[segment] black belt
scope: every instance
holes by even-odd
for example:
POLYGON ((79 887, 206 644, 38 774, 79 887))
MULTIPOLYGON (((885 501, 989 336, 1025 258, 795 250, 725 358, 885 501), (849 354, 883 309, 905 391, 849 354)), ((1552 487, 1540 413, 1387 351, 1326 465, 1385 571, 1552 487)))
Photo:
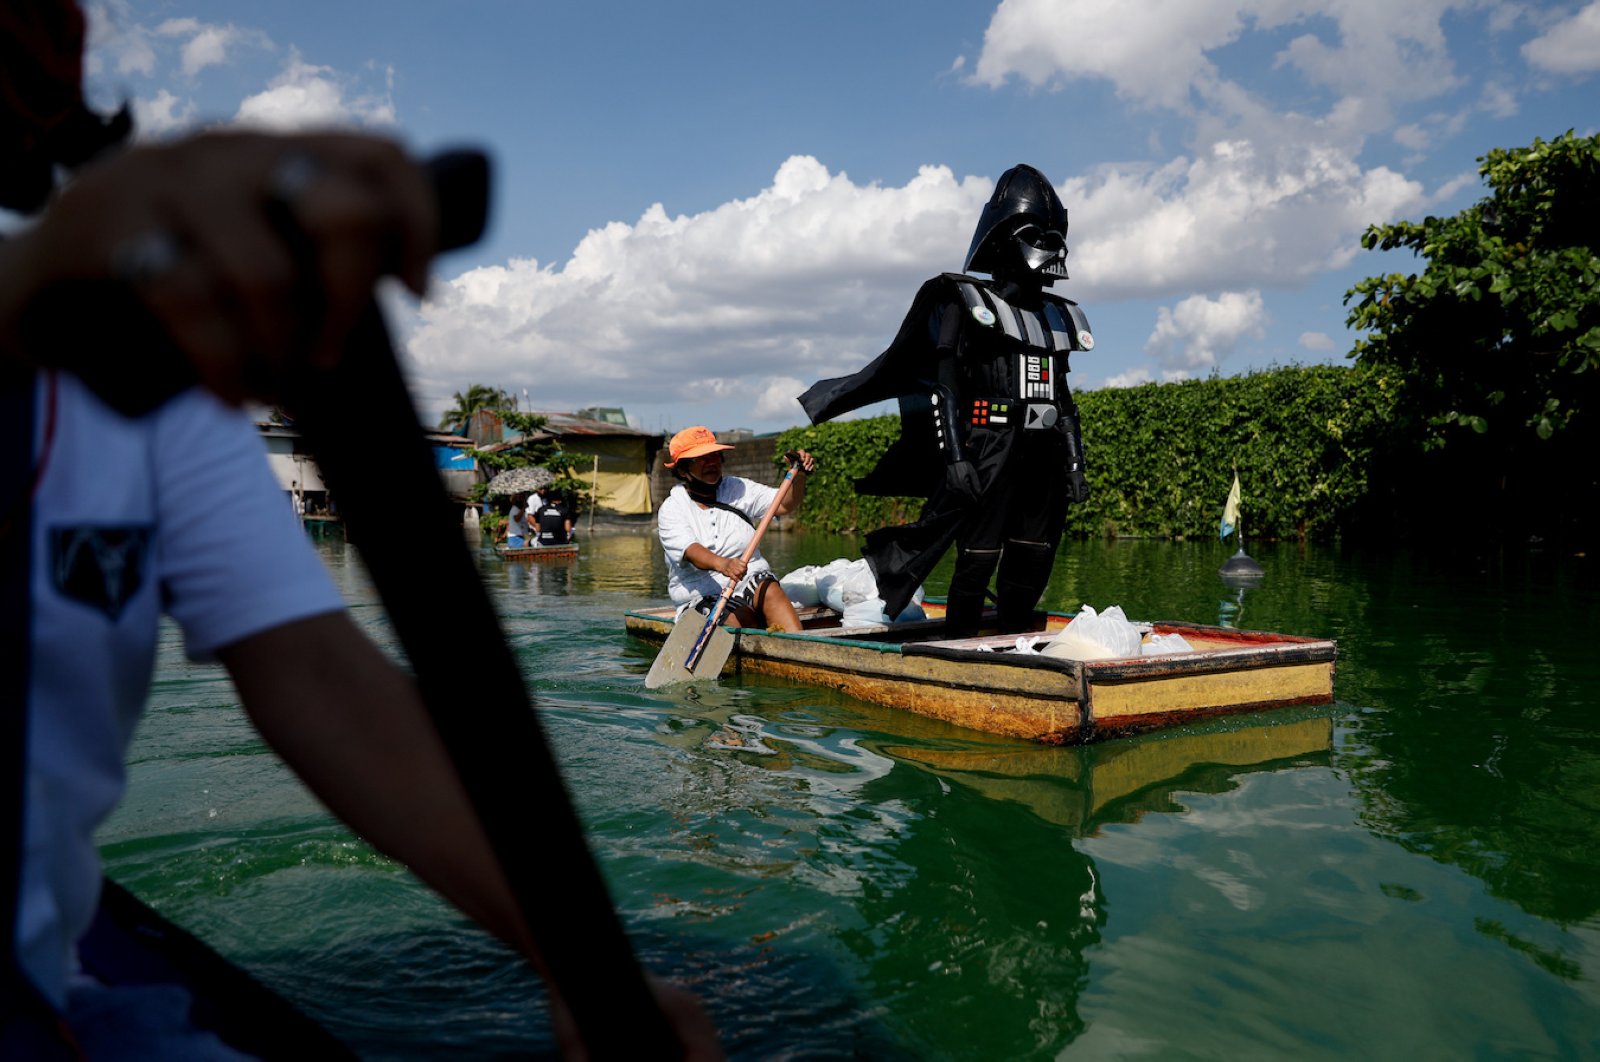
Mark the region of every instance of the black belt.
POLYGON ((1054 429, 1059 423, 1064 413, 1057 402, 1006 398, 974 398, 965 403, 963 420, 968 428, 980 427, 995 430, 1018 428, 1029 430, 1054 429))

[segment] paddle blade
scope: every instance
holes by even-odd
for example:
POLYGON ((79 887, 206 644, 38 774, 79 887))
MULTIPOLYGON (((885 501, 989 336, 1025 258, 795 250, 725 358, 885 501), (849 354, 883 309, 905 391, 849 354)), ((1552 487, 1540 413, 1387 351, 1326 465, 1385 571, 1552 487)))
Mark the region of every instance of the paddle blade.
POLYGON ((645 680, 645 689, 655 689, 666 685, 701 680, 715 680, 720 674, 734 646, 734 636, 728 628, 720 625, 712 628, 708 640, 692 670, 685 665, 705 628, 706 618, 692 609, 685 612, 676 622, 672 633, 662 647, 645 680))

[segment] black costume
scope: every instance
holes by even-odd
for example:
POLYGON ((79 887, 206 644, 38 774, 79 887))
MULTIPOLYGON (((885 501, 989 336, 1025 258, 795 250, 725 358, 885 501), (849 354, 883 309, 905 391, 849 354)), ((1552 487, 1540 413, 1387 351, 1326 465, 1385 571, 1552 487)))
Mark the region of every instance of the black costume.
POLYGON ((872 531, 863 547, 890 616, 901 611, 953 542, 960 548, 949 594, 947 625, 957 635, 976 632, 990 576, 999 568, 996 589, 1001 630, 1025 630, 1049 577, 1069 503, 1088 498, 1077 412, 1066 381, 1070 351, 1092 349, 1094 338, 1078 305, 1043 289, 1065 276, 1067 213, 1048 181, 1034 168, 1020 164, 1002 175, 977 227, 965 267, 990 273, 993 280, 948 273, 924 283, 891 346, 856 374, 817 382, 799 400, 813 424, 890 397, 900 398, 901 437, 857 488, 862 494, 929 497, 916 523, 872 531))
POLYGON ((564 545, 571 541, 571 535, 566 525, 572 518, 571 510, 559 501, 551 501, 542 506, 533 516, 532 521, 536 529, 537 542, 541 545, 564 545))

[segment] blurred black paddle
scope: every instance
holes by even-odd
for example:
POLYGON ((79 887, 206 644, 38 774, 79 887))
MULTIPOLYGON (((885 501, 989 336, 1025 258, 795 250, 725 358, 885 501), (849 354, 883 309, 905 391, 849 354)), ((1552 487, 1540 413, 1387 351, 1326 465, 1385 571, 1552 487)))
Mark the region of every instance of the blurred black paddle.
MULTIPOLYGON (((381 312, 374 300, 349 338, 344 356, 331 370, 298 369, 282 384, 282 401, 307 441, 404 647, 429 712, 456 766, 534 937, 592 1058, 678 1058, 682 1049, 645 982, 598 870, 517 666, 461 532, 460 509, 450 504, 399 367, 381 312), (404 498, 412 515, 402 536, 391 532, 396 498, 404 498)), ((117 285, 82 285, 52 294, 54 303, 35 307, 27 326, 36 341, 51 333, 86 353, 70 367, 115 408, 131 414, 145 412, 196 381, 196 375, 131 292, 117 285)), ((479 152, 454 152, 427 163, 441 209, 441 252, 474 243, 483 233, 489 202, 489 160, 479 152)), ((303 244, 286 211, 278 220, 280 233, 301 260, 301 276, 316 277, 303 244)), ((319 293, 309 285, 302 290, 302 307, 314 312, 319 293)))

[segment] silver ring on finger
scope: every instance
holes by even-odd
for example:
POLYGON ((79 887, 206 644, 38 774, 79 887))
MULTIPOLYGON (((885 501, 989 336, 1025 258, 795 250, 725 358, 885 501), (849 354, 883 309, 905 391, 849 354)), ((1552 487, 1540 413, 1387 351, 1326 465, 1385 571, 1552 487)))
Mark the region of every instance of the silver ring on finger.
POLYGON ((147 284, 171 272, 184 257, 185 249, 179 238, 167 230, 157 229, 127 240, 112 250, 110 265, 113 277, 134 284, 147 284))
POLYGON ((271 198, 292 207, 318 182, 326 171, 326 167, 315 155, 305 152, 293 152, 286 155, 275 165, 269 178, 268 191, 271 198))

